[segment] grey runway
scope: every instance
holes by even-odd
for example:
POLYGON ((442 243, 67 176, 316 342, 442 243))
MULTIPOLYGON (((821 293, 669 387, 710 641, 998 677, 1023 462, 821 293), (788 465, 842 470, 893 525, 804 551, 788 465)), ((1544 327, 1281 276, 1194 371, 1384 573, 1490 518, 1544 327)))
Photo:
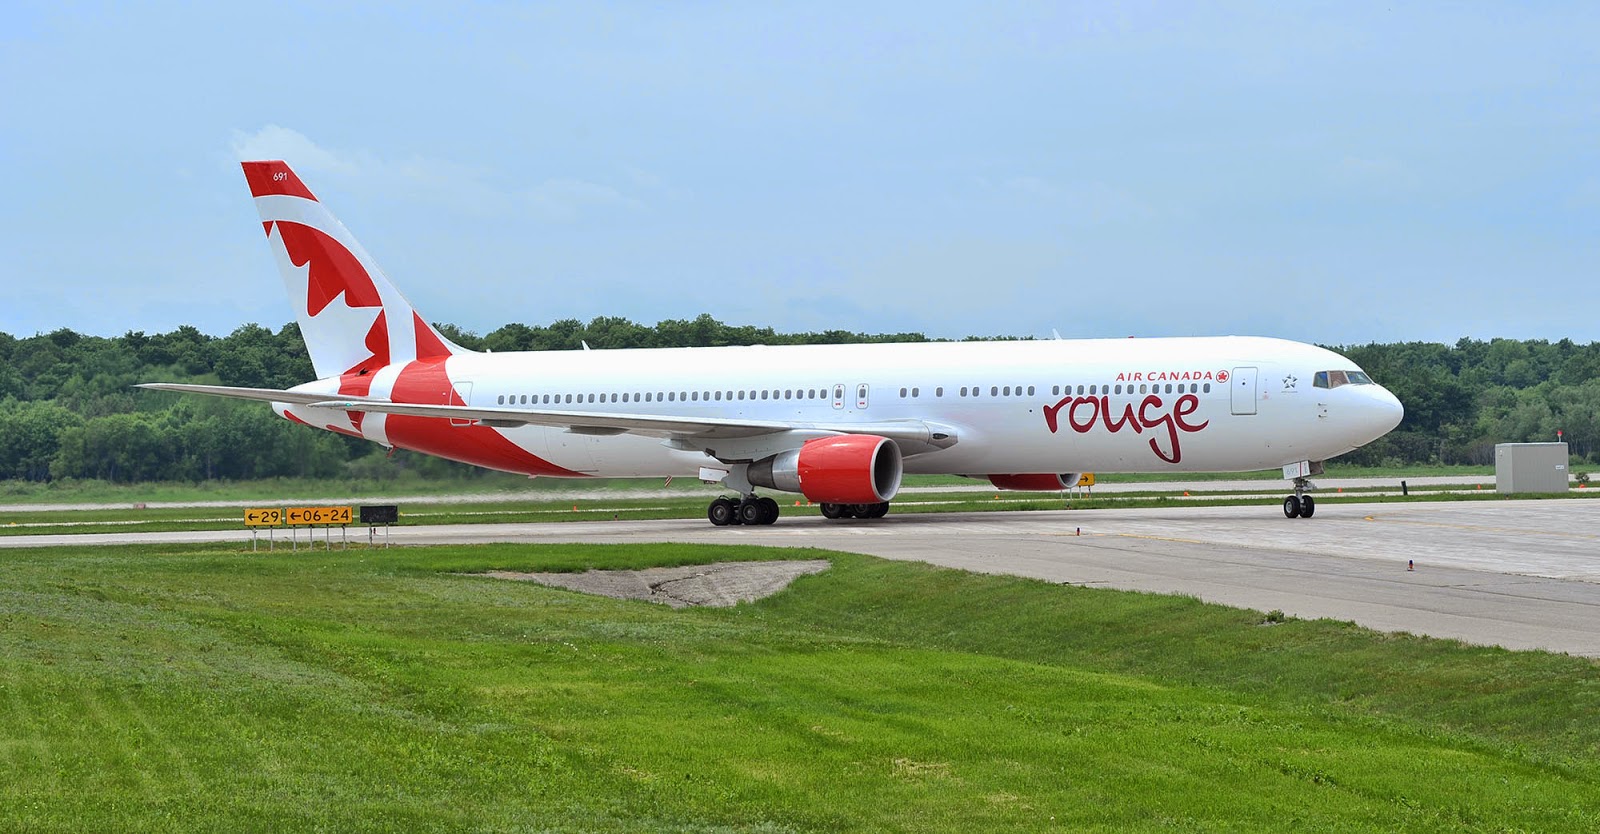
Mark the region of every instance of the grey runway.
MULTIPOLYGON (((505 542, 729 543, 834 549, 987 573, 1008 574, 1079 585, 1191 595, 1213 602, 1308 617, 1330 617, 1386 631, 1406 631, 1516 649, 1534 648, 1600 657, 1600 502, 1584 500, 1474 502, 1323 504, 1314 519, 1285 519, 1274 505, 1260 506, 896 515, 873 521, 835 521, 792 509, 774 526, 714 528, 702 520, 632 521, 397 527, 391 531, 394 544, 505 542)), ((20 537, 0 538, 0 547, 215 541, 249 542, 244 531, 20 537)), ((351 530, 351 540, 366 540, 365 531, 351 530)))

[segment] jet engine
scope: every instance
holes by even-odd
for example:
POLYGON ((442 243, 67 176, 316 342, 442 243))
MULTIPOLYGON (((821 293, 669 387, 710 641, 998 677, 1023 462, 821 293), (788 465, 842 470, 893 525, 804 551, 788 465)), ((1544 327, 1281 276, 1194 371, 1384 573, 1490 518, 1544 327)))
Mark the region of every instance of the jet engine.
POLYGON ((1061 474, 991 474, 986 477, 997 488, 1009 490, 1030 491, 1058 491, 1068 489, 1076 485, 1080 478, 1080 473, 1065 473, 1061 474))
POLYGON ((891 439, 873 435, 840 435, 809 440, 800 447, 751 463, 746 476, 753 485, 802 494, 812 502, 842 504, 876 504, 890 501, 898 491, 903 475, 902 457, 899 448, 891 439))

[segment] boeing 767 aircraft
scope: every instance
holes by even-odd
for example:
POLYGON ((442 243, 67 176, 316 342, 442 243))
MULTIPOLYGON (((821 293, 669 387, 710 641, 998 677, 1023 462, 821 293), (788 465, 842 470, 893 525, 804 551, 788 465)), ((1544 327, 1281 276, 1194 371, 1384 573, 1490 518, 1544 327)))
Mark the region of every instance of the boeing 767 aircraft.
POLYGON ((1398 400, 1343 356, 1315 346, 1273 338, 1231 337, 734 347, 490 353, 467 350, 446 340, 395 288, 364 249, 283 161, 255 161, 242 165, 319 379, 285 390, 156 383, 143 387, 260 400, 293 422, 498 470, 548 477, 697 477, 738 494, 712 500, 707 515, 712 524, 771 524, 779 515, 778 503, 757 489, 800 493, 832 518, 884 516, 906 473, 968 475, 1007 489, 1058 490, 1073 486, 1082 472, 1229 472, 1281 467, 1294 490, 1282 503, 1286 517, 1311 517, 1316 509, 1306 477, 1321 472, 1321 462, 1376 440, 1397 426, 1404 412, 1398 400))

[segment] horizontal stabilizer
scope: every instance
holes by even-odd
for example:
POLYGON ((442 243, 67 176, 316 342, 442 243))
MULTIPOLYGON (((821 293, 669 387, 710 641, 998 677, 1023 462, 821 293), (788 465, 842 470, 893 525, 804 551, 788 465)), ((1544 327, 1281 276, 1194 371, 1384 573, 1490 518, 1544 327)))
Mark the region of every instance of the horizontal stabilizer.
POLYGON ((304 405, 310 405, 326 401, 329 396, 326 392, 318 393, 299 391, 193 384, 165 383, 145 383, 135 386, 144 389, 191 393, 267 402, 273 402, 304 405))

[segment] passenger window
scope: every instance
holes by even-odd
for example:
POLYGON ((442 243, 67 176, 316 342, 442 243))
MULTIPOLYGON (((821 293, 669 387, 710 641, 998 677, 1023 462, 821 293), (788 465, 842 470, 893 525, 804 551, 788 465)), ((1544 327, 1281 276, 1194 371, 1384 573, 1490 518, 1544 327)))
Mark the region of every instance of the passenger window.
POLYGON ((899 394, 900 398, 906 398, 908 392, 906 388, 903 387, 899 389, 899 394))
POLYGON ((915 398, 919 397, 919 389, 914 387, 911 392, 911 397, 915 398))
POLYGON ((991 386, 991 396, 999 396, 999 386, 991 386))
POLYGON ((941 386, 936 388, 935 396, 942 398, 943 394, 943 387, 941 386))
POLYGON ((1030 385, 1027 390, 1027 394, 1030 396, 1035 396, 1035 387, 1030 385))
POLYGON ((1210 393, 1211 389, 1211 383, 1208 382, 1204 384, 1204 393, 1210 393))

